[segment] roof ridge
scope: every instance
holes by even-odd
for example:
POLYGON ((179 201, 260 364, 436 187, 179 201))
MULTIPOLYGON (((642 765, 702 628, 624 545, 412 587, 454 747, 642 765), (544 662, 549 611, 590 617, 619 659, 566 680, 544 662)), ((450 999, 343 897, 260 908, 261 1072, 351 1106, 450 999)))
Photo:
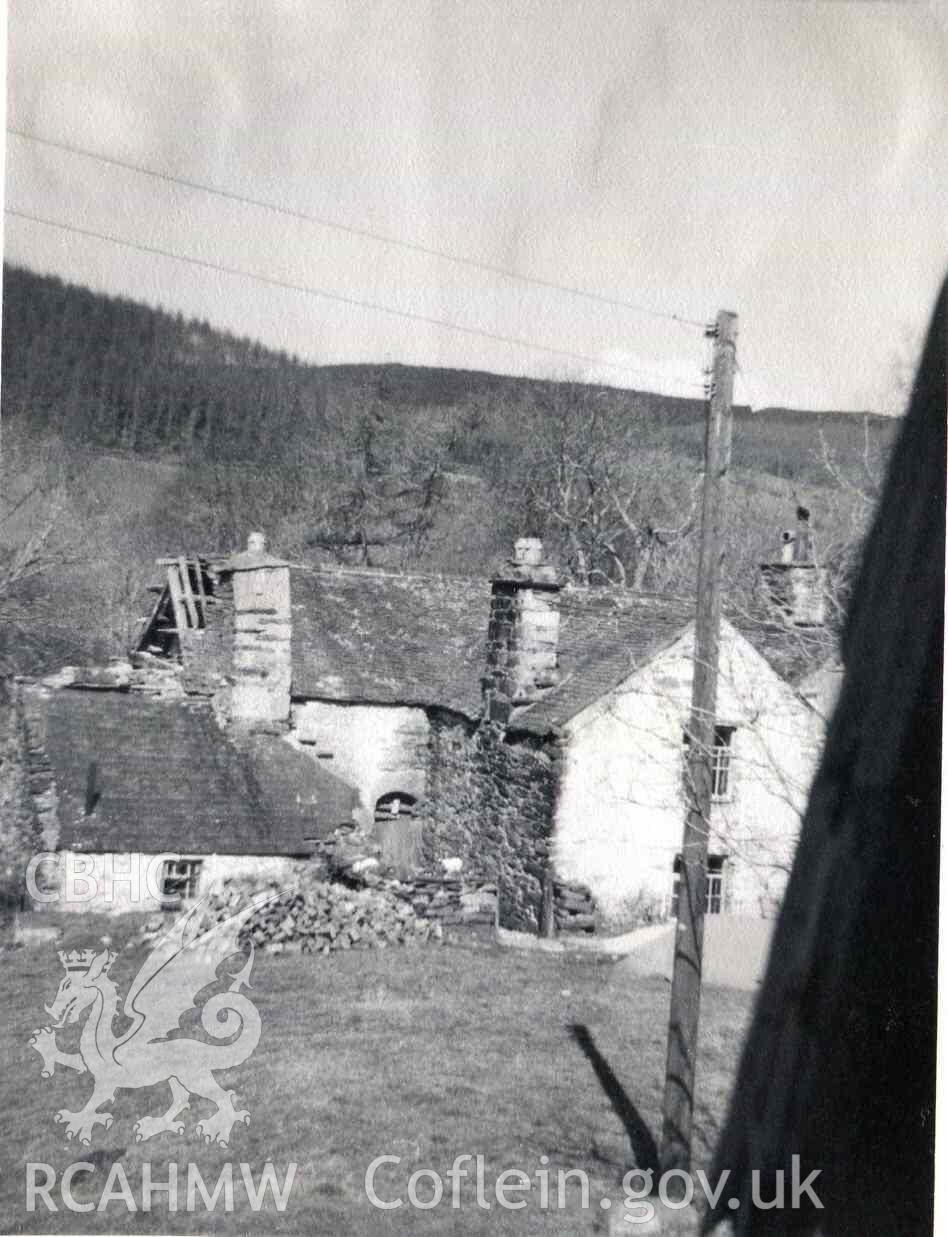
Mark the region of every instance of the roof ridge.
POLYGON ((313 575, 344 576, 373 579, 449 581, 461 583, 483 585, 490 583, 490 577, 461 576, 442 572, 438 573, 406 572, 377 568, 299 564, 290 564, 292 570, 313 575))
MULTIPOLYGON (((490 584, 493 577, 489 575, 463 575, 444 572, 401 571, 382 568, 337 565, 289 563, 292 570, 313 575, 344 576, 356 578, 453 582, 482 586, 490 584)), ((572 580, 564 580, 562 590, 565 594, 609 597, 616 596, 633 599, 666 601, 692 605, 695 599, 679 594, 662 592, 655 590, 640 590, 617 584, 610 584, 601 586, 580 584, 572 580)))

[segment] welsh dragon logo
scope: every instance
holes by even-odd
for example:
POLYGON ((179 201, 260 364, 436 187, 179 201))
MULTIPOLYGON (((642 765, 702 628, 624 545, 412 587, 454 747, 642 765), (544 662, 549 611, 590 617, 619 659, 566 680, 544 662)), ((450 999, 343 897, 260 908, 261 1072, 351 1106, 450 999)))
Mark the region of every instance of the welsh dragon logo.
POLYGON ((139 1142, 163 1133, 183 1134, 186 1125, 179 1118, 193 1093, 218 1105, 215 1111, 195 1126, 206 1142, 227 1146, 235 1122, 249 1124, 250 1112, 234 1107, 235 1093, 222 1090, 212 1071, 232 1068, 248 1059, 259 1042, 261 1023, 256 1007, 240 990, 248 987, 253 963, 253 943, 245 956, 237 939, 241 928, 270 897, 254 902, 222 922, 200 932, 199 904, 178 918, 145 958, 124 999, 123 1014, 132 1023, 118 1034, 114 1028, 119 1006, 118 988, 109 973, 116 956, 110 949, 73 951, 58 954, 66 972, 52 1003, 43 1007, 53 1022, 33 1032, 29 1042, 43 1057, 42 1077, 51 1077, 57 1064, 93 1078, 93 1089, 84 1107, 77 1111, 60 1110, 54 1119, 65 1126, 66 1137, 89 1146, 97 1124, 108 1130, 114 1117, 100 1108, 112 1102, 118 1089, 139 1089, 166 1080, 171 1088, 171 1104, 164 1114, 142 1116, 133 1127, 139 1142), (83 1020, 77 1054, 61 1051, 56 1042, 56 1030, 83 1020), (179 1026, 184 1013, 200 1007, 200 1025, 214 1043, 188 1037, 179 1026), (217 975, 222 962, 238 953, 246 958, 237 973, 217 975), (210 996, 198 1007, 197 998, 205 988, 230 980, 226 990, 210 996))

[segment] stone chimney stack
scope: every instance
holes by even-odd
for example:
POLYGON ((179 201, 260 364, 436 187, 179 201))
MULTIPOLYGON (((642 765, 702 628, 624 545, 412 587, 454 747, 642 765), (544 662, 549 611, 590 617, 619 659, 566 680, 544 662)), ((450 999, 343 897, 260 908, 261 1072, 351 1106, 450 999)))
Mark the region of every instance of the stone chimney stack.
POLYGON ((231 699, 232 720, 252 728, 280 726, 288 721, 290 711, 292 622, 291 618, 289 564, 268 554, 264 533, 254 532, 248 536, 247 549, 231 557, 219 568, 221 575, 232 575, 234 604, 234 684, 231 699))
POLYGON ((808 508, 798 505, 796 530, 785 530, 781 535, 780 561, 761 564, 761 574, 771 602, 793 626, 821 626, 825 621, 825 590, 826 572, 816 564, 809 521, 810 514, 808 508))
POLYGON ((534 701, 558 681, 557 663, 559 624, 557 597, 560 587, 554 568, 544 560, 542 541, 536 538, 520 538, 515 542, 513 559, 508 560, 503 571, 492 580, 486 673, 484 679, 485 715, 488 720, 506 723, 513 707, 534 701))

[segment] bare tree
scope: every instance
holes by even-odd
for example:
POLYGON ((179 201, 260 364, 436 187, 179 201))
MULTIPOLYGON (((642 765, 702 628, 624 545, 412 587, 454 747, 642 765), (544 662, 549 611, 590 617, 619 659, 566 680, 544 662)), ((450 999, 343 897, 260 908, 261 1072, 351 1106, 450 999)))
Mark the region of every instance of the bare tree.
POLYGON ((62 558, 62 539, 57 535, 65 509, 67 488, 64 467, 51 442, 43 443, 30 458, 23 445, 7 432, 2 459, 2 488, 0 494, 0 598, 8 598, 31 581, 48 572, 62 558))
POLYGON ((0 645, 0 674, 27 669, 43 658, 44 647, 50 643, 43 621, 53 617, 46 602, 50 579, 80 559, 82 548, 78 531, 68 518, 72 480, 69 457, 58 439, 51 437, 37 440, 9 430, 5 433, 0 463, 0 645))
POLYGON ((616 584, 634 589, 665 589, 674 584, 682 548, 695 531, 701 475, 660 442, 660 427, 627 410, 620 416, 610 409, 601 390, 567 381, 538 394, 531 405, 517 410, 522 435, 508 482, 508 497, 519 510, 522 523, 546 538, 571 576, 581 584, 616 584))
POLYGON ((840 451, 830 446, 821 426, 818 431, 819 443, 813 458, 831 482, 827 490, 827 510, 824 515, 824 525, 831 530, 822 547, 821 563, 825 570, 827 603, 837 622, 841 622, 846 612, 853 582, 858 570, 863 545, 882 492, 890 450, 878 434, 873 433, 869 416, 863 416, 861 428, 861 448, 844 459, 840 451))
POLYGON ((0 940, 7 936, 12 926, 13 915, 19 907, 26 867, 41 843, 36 831, 29 790, 26 762, 26 736, 14 689, 9 680, 0 679, 0 940))
POLYGON ((308 547, 327 551, 339 561, 371 566, 386 562, 401 566, 417 557, 436 522, 443 495, 446 446, 438 432, 418 417, 410 431, 377 404, 361 416, 347 447, 336 457, 333 482, 321 505, 320 517, 311 520, 306 539, 308 547))

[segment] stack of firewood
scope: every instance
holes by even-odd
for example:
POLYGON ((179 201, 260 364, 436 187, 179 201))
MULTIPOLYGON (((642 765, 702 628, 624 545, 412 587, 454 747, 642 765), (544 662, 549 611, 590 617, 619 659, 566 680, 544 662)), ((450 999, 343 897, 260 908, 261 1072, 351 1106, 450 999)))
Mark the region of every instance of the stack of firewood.
MULTIPOLYGON (((270 896, 243 928, 242 939, 270 952, 330 952, 337 949, 367 948, 441 940, 460 931, 494 929, 497 912, 497 884, 421 875, 405 881, 382 877, 374 868, 349 868, 332 880, 326 880, 324 868, 314 867, 296 871, 288 886, 272 879, 260 881, 249 877, 229 877, 201 903, 200 920, 188 931, 198 931, 270 896)), ((169 930, 174 916, 189 908, 184 905, 150 917, 127 944, 129 948, 152 945, 169 930)))
MULTIPOLYGON (((241 938, 268 952, 316 952, 326 954, 335 950, 375 948, 442 940, 441 924, 418 917, 410 903, 380 888, 354 889, 343 885, 321 881, 306 881, 268 901, 245 925, 241 938)), ((213 921, 221 921, 265 894, 257 882, 231 879, 209 899, 206 912, 213 921)))
POLYGON ((557 882, 554 887, 555 926, 558 932, 590 934, 596 931, 596 910, 594 901, 588 890, 583 887, 563 884, 557 882))

